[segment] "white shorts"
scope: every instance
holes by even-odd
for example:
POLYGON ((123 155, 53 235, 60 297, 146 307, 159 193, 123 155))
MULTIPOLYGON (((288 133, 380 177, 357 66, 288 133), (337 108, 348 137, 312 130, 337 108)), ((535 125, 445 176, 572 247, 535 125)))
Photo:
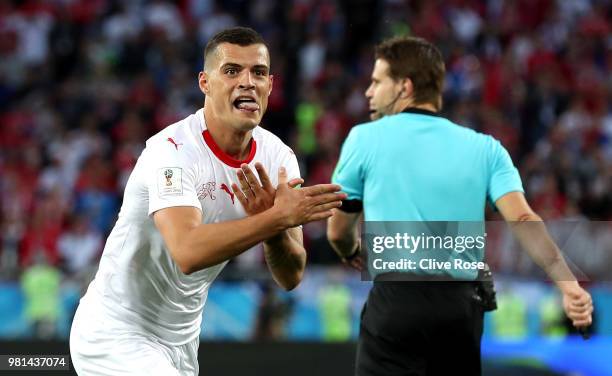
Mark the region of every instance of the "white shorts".
POLYGON ((198 338, 189 343, 178 346, 169 346, 162 343, 155 337, 135 331, 92 312, 84 305, 80 304, 73 321, 70 336, 70 351, 73 367, 79 376, 100 375, 116 376, 122 375, 163 376, 198 376, 199 368, 197 359, 199 342, 198 338))

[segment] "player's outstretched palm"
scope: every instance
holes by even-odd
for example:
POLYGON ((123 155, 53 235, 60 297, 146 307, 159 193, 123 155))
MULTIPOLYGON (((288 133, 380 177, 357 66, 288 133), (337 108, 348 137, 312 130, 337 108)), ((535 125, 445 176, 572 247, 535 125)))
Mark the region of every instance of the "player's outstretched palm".
POLYGON ((277 189, 273 207, 278 211, 285 222, 286 227, 293 227, 310 222, 330 218, 333 214, 332 209, 340 207, 343 199, 346 199, 346 194, 340 192, 341 186, 334 184, 322 184, 296 189, 291 189, 287 181, 286 171, 282 166, 279 170, 279 183, 277 189))

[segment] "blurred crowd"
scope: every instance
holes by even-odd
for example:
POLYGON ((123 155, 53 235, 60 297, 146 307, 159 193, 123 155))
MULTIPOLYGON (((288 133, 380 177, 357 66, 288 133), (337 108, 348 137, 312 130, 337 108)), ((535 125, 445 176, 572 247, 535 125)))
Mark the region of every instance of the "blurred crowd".
MULTIPOLYGON (((251 26, 262 34, 270 46, 274 87, 264 125, 296 150, 307 185, 329 181, 342 143, 351 126, 368 120, 365 93, 373 63, 373 46, 384 37, 401 34, 420 35, 438 46, 446 58, 447 71, 443 114, 465 126, 493 135, 508 149, 520 170, 531 205, 545 219, 580 218, 612 220, 612 1, 608 0, 331 0, 235 0, 125 1, 99 0, 0 1, 0 273, 6 278, 18 278, 18 271, 40 262, 61 271, 62 275, 86 279, 97 264, 106 237, 113 225, 121 204, 124 185, 148 137, 202 107, 203 97, 196 84, 207 40, 220 29, 236 25, 251 26)), ((324 238, 324 223, 304 227, 311 262, 336 261, 324 238)))

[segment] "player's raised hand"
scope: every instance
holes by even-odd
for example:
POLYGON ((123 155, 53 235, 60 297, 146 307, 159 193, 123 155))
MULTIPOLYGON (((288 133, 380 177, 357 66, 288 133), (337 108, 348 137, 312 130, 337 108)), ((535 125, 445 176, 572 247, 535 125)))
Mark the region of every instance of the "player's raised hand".
POLYGON ((284 220, 286 227, 293 227, 310 222, 328 218, 333 214, 332 209, 340 207, 343 199, 346 199, 346 194, 340 192, 341 186, 334 184, 322 184, 296 189, 291 189, 287 181, 286 170, 282 166, 279 170, 279 182, 274 200, 274 207, 284 220))
MULTIPOLYGON (((261 163, 257 162, 255 168, 259 177, 259 182, 251 169, 247 164, 242 164, 240 169, 236 171, 240 187, 236 183, 232 184, 232 189, 236 197, 243 207, 247 215, 250 216, 265 211, 273 206, 276 192, 276 188, 273 186, 265 169, 261 163)), ((286 183, 291 189, 303 183, 303 179, 297 178, 286 183)))

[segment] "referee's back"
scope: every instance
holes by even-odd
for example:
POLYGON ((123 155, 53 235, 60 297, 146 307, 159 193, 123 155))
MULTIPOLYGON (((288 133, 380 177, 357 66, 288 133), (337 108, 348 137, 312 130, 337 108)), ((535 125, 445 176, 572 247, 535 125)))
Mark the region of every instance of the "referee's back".
POLYGON ((479 133, 456 124, 427 110, 409 109, 400 113, 354 127, 344 143, 340 159, 332 180, 343 187, 350 200, 362 200, 366 221, 480 221, 484 219, 484 210, 487 199, 495 202, 498 198, 511 191, 523 191, 520 177, 507 152, 493 137, 479 133))

